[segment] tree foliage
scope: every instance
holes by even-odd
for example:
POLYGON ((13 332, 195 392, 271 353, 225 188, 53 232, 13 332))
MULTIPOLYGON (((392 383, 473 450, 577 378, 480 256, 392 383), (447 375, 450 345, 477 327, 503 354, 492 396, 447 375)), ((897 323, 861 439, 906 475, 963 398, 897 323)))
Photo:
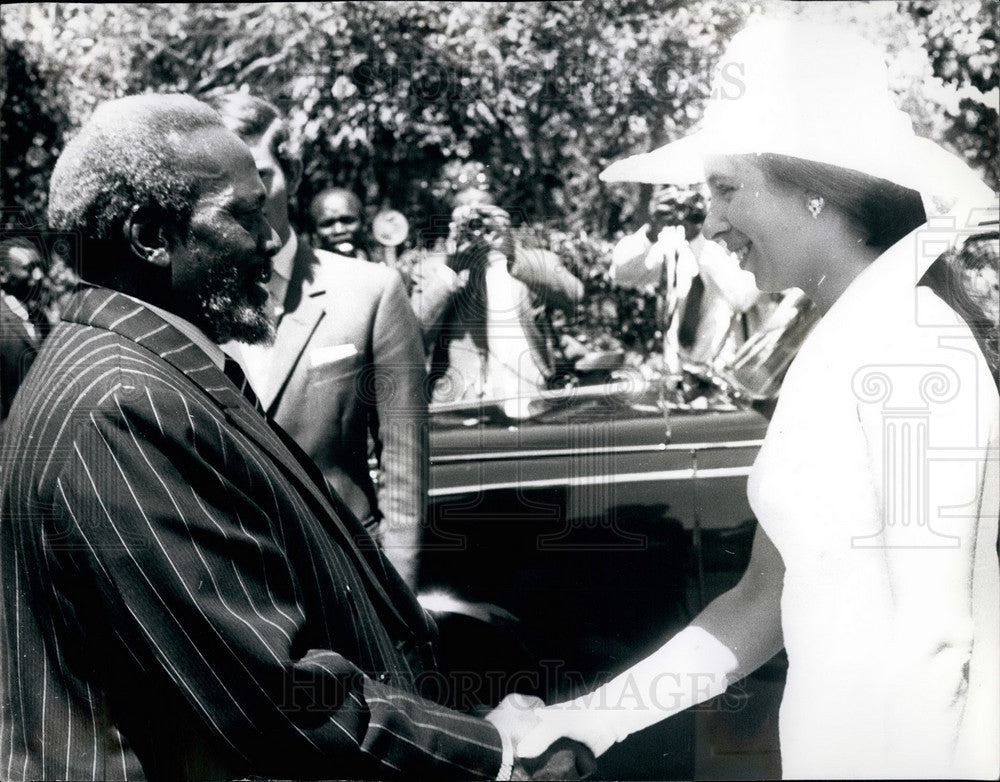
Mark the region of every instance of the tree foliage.
MULTIPOLYGON (((420 217, 442 205, 431 203, 430 187, 444 161, 477 158, 490 166, 504 202, 518 207, 531 219, 608 235, 632 217, 639 201, 620 186, 609 190, 595 175, 616 157, 655 146, 682 134, 699 117, 714 63, 723 45, 753 14, 793 11, 765 2, 629 0, 625 2, 217 4, 25 4, 3 9, 6 91, 4 105, 5 197, 40 205, 44 197, 34 194, 60 143, 61 133, 79 123, 100 100, 137 91, 179 90, 199 95, 244 87, 284 105, 302 138, 307 164, 303 198, 332 183, 356 188, 373 204, 386 202, 420 217), (38 127, 28 150, 23 142, 29 116, 38 127)), ((833 3, 827 14, 853 21, 893 53, 895 86, 923 130, 958 149, 996 185, 997 4, 993 2, 922 2, 865 4, 833 3)))
POLYGON ((5 220, 25 225, 40 222, 50 172, 62 143, 62 136, 67 119, 39 76, 35 63, 26 58, 23 43, 14 42, 4 46, 4 74, 0 120, 3 129, 2 154, 0 161, 0 191, 3 195, 5 220))

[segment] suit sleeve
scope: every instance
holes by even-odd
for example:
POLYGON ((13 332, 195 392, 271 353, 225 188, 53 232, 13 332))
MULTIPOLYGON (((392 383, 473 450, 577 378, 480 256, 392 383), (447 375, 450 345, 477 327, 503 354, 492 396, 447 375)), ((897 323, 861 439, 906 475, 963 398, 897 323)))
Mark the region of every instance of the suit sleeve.
POLYGON ((385 553, 410 587, 415 588, 419 545, 424 521, 429 469, 427 383, 423 346, 420 328, 397 276, 393 275, 385 288, 375 316, 373 342, 373 367, 375 376, 368 386, 374 392, 377 417, 373 432, 379 451, 383 480, 379 490, 379 507, 384 516, 380 532, 385 553))
POLYGON ((143 681, 143 708, 160 711, 175 703, 181 717, 198 723, 209 738, 256 773, 281 777, 478 778, 494 776, 500 763, 500 737, 490 724, 444 708, 362 670, 347 656, 378 642, 371 616, 352 608, 350 560, 308 551, 301 516, 308 508, 295 498, 259 449, 247 446, 219 417, 199 409, 200 401, 172 390, 146 388, 113 395, 76 425, 70 453, 62 463, 54 489, 55 509, 66 532, 63 545, 49 550, 49 557, 76 556, 77 569, 86 574, 87 605, 99 607, 92 619, 107 630, 94 638, 135 668, 110 681, 143 681), (311 557, 312 567, 302 568, 302 557, 311 557))

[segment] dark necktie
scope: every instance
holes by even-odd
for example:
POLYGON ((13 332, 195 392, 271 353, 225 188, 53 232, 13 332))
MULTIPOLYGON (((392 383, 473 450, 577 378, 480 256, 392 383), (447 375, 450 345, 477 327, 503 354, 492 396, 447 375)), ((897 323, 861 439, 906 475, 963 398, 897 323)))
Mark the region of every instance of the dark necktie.
POLYGON ((678 342, 680 347, 685 350, 690 350, 695 343, 700 319, 700 312, 705 286, 700 274, 693 278, 685 304, 683 317, 678 330, 678 342))
POLYGON ((237 388, 240 392, 255 409, 265 416, 265 412, 238 362, 227 355, 225 359, 224 368, 224 372, 237 388))

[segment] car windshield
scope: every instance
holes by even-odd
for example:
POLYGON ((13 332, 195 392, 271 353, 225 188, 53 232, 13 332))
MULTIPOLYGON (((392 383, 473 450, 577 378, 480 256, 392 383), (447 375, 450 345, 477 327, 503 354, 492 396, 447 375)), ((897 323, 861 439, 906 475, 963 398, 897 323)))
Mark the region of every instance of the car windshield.
POLYGON ((571 419, 576 422, 614 417, 640 418, 699 411, 728 411, 754 406, 761 411, 775 403, 785 372, 798 349, 819 318, 815 307, 796 290, 777 301, 769 315, 731 358, 714 366, 683 364, 681 374, 664 372, 661 355, 632 355, 619 348, 618 340, 611 335, 589 335, 589 344, 596 347, 577 357, 572 370, 547 387, 519 397, 485 397, 433 403, 429 409, 436 429, 484 424, 496 426, 527 426, 571 419))
POLYGON ((669 412, 681 413, 702 410, 736 410, 741 402, 724 388, 692 375, 688 383, 690 399, 681 398, 668 387, 667 378, 660 376, 647 376, 639 368, 615 371, 607 382, 588 385, 573 384, 554 389, 540 389, 534 396, 515 398, 484 398, 431 404, 430 410, 436 427, 457 427, 484 424, 496 426, 518 426, 546 424, 569 418, 577 422, 605 420, 609 417, 630 418, 662 417, 669 412))

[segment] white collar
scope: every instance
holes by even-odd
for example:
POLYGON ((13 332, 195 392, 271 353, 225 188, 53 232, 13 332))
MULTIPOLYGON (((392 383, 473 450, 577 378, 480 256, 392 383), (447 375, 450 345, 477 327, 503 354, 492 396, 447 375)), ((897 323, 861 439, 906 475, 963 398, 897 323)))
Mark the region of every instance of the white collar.
POLYGON ((272 272, 280 276, 286 281, 291 278, 293 267, 293 263, 298 247, 298 241, 295 231, 290 231, 289 239, 271 259, 272 272))
POLYGON ((874 260, 870 267, 881 268, 891 267, 898 268, 901 274, 905 274, 906 283, 916 285, 923 276, 942 253, 954 247, 956 242, 960 237, 954 226, 954 221, 933 218, 893 244, 874 260))
POLYGON ((3 298, 10 310, 22 320, 29 324, 31 323, 30 316, 26 308, 22 302, 11 294, 3 292, 3 298))

